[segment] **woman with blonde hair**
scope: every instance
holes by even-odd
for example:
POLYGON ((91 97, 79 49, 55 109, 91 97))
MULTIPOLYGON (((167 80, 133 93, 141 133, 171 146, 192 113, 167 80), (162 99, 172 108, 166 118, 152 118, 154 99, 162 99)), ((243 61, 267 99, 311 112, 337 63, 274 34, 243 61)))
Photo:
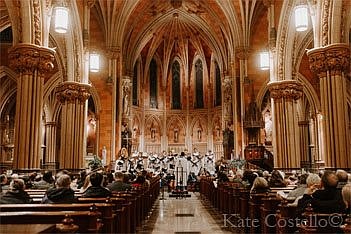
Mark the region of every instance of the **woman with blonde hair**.
POLYGON ((129 168, 128 167, 128 157, 129 159, 128 151, 127 149, 123 147, 120 151, 118 155, 118 157, 115 163, 115 172, 119 171, 126 172, 127 172, 129 168))

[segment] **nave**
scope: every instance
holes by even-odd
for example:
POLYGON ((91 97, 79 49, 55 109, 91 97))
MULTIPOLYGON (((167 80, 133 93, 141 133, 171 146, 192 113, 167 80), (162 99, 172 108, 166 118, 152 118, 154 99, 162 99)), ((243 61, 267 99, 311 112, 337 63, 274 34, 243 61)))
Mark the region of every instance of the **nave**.
POLYGON ((165 198, 163 200, 161 195, 159 200, 155 202, 154 209, 149 219, 142 228, 143 229, 137 231, 138 234, 145 233, 161 234, 166 233, 194 233, 192 234, 200 233, 205 234, 216 233, 231 233, 223 229, 223 220, 219 216, 214 213, 210 207, 202 202, 200 198, 200 194, 196 192, 191 193, 191 197, 185 198, 172 198, 168 197, 168 193, 165 194, 165 198))

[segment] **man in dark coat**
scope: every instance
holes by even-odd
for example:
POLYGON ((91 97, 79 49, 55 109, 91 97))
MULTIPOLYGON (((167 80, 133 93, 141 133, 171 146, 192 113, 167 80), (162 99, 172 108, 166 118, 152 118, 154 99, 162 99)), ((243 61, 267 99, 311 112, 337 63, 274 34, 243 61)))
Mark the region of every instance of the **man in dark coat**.
POLYGON ((42 201, 42 203, 72 203, 76 202, 75 195, 74 197, 74 192, 70 187, 71 180, 69 175, 63 174, 57 178, 56 185, 56 186, 57 187, 48 189, 42 201))
POLYGON ((314 187, 308 188, 302 198, 298 201, 297 213, 300 217, 305 210, 308 204, 311 204, 314 211, 320 213, 341 213, 345 209, 345 205, 342 198, 341 191, 337 188, 338 182, 338 178, 334 172, 329 171, 325 171, 321 179, 321 183, 322 189, 317 190, 314 187))
POLYGON ((0 204, 21 204, 32 203, 32 200, 26 191, 24 191, 25 187, 24 182, 22 179, 13 179, 10 184, 10 190, 0 196, 0 204))
POLYGON ((90 180, 91 186, 87 188, 87 190, 83 193, 82 197, 89 197, 93 198, 102 197, 107 197, 111 195, 111 192, 107 189, 103 187, 102 186, 103 179, 103 175, 99 173, 94 173, 89 176, 90 180))
POLYGON ((110 185, 107 187, 112 191, 123 191, 130 190, 132 188, 130 184, 124 182, 124 174, 120 172, 116 172, 115 174, 116 180, 110 185))

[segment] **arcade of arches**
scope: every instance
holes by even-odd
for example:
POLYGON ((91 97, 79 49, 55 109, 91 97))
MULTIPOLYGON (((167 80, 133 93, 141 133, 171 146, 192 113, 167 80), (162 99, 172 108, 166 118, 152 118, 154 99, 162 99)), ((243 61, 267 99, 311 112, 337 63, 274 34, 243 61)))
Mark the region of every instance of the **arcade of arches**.
POLYGON ((245 158, 245 149, 252 146, 262 146, 273 155, 274 168, 322 167, 350 168, 351 138, 351 79, 350 70, 351 0, 305 0, 309 10, 307 31, 295 31, 294 8, 301 1, 293 0, 141 0, 121 1, 99 0, 50 1, 38 0, 27 1, 5 0, 0 2, 1 57, 0 74, 0 166, 16 169, 34 169, 46 165, 55 165, 61 168, 75 169, 84 168, 86 161, 94 155, 106 155, 107 164, 114 162, 122 146, 126 146, 130 152, 160 153, 164 150, 178 153, 185 150, 191 152, 196 148, 202 153, 212 150, 217 158, 245 158), (69 9, 69 26, 67 33, 61 34, 54 31, 55 16, 54 7, 63 4, 69 9), (100 68, 98 72, 89 72, 89 56, 92 52, 100 55, 100 68), (269 70, 259 69, 259 53, 265 50, 269 52, 269 70))

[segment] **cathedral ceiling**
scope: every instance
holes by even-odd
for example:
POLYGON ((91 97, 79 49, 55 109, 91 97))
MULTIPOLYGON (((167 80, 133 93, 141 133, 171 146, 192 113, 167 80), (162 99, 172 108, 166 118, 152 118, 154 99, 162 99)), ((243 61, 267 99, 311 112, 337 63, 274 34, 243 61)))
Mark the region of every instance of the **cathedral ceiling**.
POLYGON ((165 60, 171 60, 175 55, 184 56, 183 61, 192 58, 196 50, 201 55, 210 59, 212 52, 216 55, 218 60, 227 59, 228 44, 226 35, 229 34, 230 28, 228 21, 220 7, 215 1, 193 0, 156 0, 154 1, 142 0, 136 6, 129 16, 126 25, 126 29, 123 40, 124 44, 123 53, 131 56, 131 66, 142 51, 147 57, 151 57, 156 53, 161 53, 165 60), (168 54, 164 54, 165 50, 168 54))
POLYGON ((5 3, 5 1, 0 1, 0 31, 2 31, 7 28, 10 24, 9 14, 8 13, 5 3))

